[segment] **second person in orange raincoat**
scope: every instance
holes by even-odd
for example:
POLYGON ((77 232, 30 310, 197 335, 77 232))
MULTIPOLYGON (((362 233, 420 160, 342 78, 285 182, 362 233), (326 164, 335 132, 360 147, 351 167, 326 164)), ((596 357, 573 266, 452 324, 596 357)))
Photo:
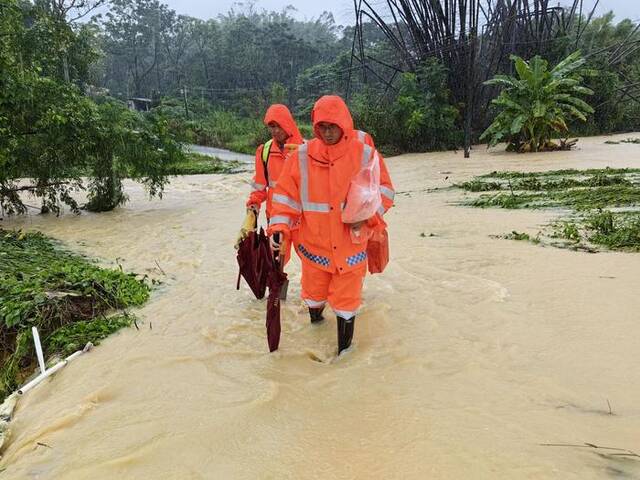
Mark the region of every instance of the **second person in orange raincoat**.
POLYGON ((288 149, 292 149, 294 145, 299 145, 303 143, 303 139, 292 115, 287 107, 281 104, 274 104, 269 107, 264 118, 264 123, 270 131, 272 138, 257 148, 255 158, 255 171, 252 183, 252 189, 246 204, 247 208, 251 209, 258 214, 261 204, 266 202, 266 212, 267 218, 271 218, 273 189, 276 185, 284 164, 288 149))
MULTIPOLYGON (((292 229, 296 229, 294 237, 294 247, 302 261, 302 297, 308 306, 312 323, 323 320, 322 311, 327 302, 337 315, 338 353, 350 346, 352 340, 356 313, 361 303, 361 293, 367 265, 367 236, 363 234, 357 242, 353 240, 352 229, 360 229, 362 225, 349 225, 342 222, 341 214, 352 178, 374 157, 380 164, 380 180, 382 204, 377 214, 365 222, 365 230, 383 229, 386 225, 382 217, 393 204, 394 189, 383 159, 375 149, 362 141, 354 130, 351 114, 343 100, 336 96, 325 96, 317 101, 312 112, 312 121, 316 138, 297 148, 289 157, 280 176, 273 196, 272 213, 269 224, 269 234, 282 233, 287 240, 292 238, 292 229)), ((280 247, 272 240, 274 248, 280 247)))

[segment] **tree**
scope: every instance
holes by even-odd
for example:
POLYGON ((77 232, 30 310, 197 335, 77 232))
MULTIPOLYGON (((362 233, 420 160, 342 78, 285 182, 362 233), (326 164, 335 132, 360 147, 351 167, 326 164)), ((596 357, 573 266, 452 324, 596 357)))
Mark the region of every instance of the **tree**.
POLYGON ((508 150, 523 152, 555 149, 559 146, 551 141, 554 135, 567 136, 569 132, 568 123, 574 119, 586 121, 587 115, 594 112, 593 108, 578 96, 585 95, 592 95, 593 91, 583 86, 583 75, 581 69, 585 63, 580 52, 576 51, 549 70, 547 61, 537 55, 528 62, 519 57, 511 56, 518 76, 497 75, 485 84, 502 86, 503 90, 492 102, 499 112, 493 122, 485 131, 480 138, 489 140, 489 146, 495 146, 498 142, 506 141, 508 150))
POLYGON ((127 200, 122 193, 120 179, 126 176, 139 180, 147 186, 151 195, 161 195, 169 165, 182 158, 180 146, 169 132, 165 121, 160 117, 152 116, 144 117, 127 110, 124 104, 111 102, 99 105, 84 95, 77 85, 64 81, 53 66, 61 45, 76 45, 78 33, 55 24, 60 20, 38 7, 12 0, 1 5, 0 66, 0 212, 9 214, 24 213, 28 207, 24 194, 39 198, 41 210, 59 212, 63 203, 76 212, 80 208, 72 194, 79 190, 88 189, 91 207, 102 210, 112 208, 127 200), (90 177, 89 186, 82 179, 90 177))
POLYGON ((102 24, 104 31, 103 41, 105 50, 111 55, 110 71, 122 73, 124 69, 126 81, 125 88, 129 92, 129 81, 133 82, 133 94, 137 96, 149 94, 152 87, 150 81, 151 75, 155 73, 155 87, 160 90, 162 86, 162 53, 161 37, 163 33, 161 29, 169 23, 168 17, 173 12, 156 0, 112 0, 111 8, 102 24))

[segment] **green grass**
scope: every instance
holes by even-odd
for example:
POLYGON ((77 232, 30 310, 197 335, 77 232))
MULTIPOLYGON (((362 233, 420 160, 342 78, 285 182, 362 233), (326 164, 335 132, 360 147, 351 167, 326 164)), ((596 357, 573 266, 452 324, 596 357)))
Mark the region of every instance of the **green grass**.
POLYGON ((493 191, 502 190, 507 186, 499 182, 491 181, 482 181, 478 179, 474 179, 460 184, 453 185, 456 187, 461 188, 467 191, 474 192, 478 192, 493 191))
POLYGON ((597 173, 584 178, 550 178, 544 175, 532 176, 528 176, 512 179, 510 178, 505 181, 497 181, 493 179, 484 180, 477 178, 455 186, 471 192, 481 192, 506 190, 513 191, 534 191, 565 190, 571 188, 592 187, 618 185, 631 185, 634 183, 629 179, 622 175, 615 175, 603 173, 597 173))
POLYGON ((640 252, 640 212, 614 213, 607 211, 602 211, 585 218, 584 222, 588 233, 588 240, 592 243, 606 247, 613 250, 625 250, 629 251, 640 252))
POLYGON ((611 186, 577 189, 547 191, 536 193, 512 193, 484 194, 470 201, 469 205, 482 208, 495 207, 510 209, 532 208, 536 209, 540 208, 563 207, 579 210, 586 210, 610 207, 640 206, 640 186, 628 185, 615 185, 611 186))
POLYGON ((129 319, 107 316, 113 312, 145 303, 150 296, 150 287, 146 281, 119 269, 101 268, 82 256, 68 252, 50 238, 39 233, 0 230, 0 398, 3 398, 18 387, 34 369, 35 357, 30 328, 37 325, 46 355, 65 354, 84 345, 88 341, 96 342, 128 323, 129 319))
POLYGON ((610 168, 609 167, 602 169, 589 169, 585 170, 569 169, 565 169, 540 172, 534 172, 496 171, 477 177, 480 178, 487 178, 502 179, 506 180, 511 179, 516 179, 536 177, 556 177, 579 176, 591 176, 600 174, 615 175, 640 174, 640 168, 610 168))
POLYGON ((237 162, 224 161, 217 158, 193 152, 186 153, 187 161, 171 166, 167 173, 171 175, 186 175, 209 174, 221 174, 235 173, 239 171, 241 164, 237 162))

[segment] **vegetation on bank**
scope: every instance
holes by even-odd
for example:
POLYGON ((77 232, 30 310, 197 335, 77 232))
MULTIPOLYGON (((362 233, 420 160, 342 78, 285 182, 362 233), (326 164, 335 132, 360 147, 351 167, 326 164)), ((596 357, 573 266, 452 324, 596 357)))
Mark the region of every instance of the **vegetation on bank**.
POLYGON ((492 172, 456 186, 468 192, 481 193, 464 203, 471 206, 483 208, 492 207, 512 209, 517 208, 539 209, 544 208, 559 208, 571 210, 562 219, 554 222, 536 236, 514 231, 503 238, 541 243, 541 236, 546 238, 548 244, 581 250, 594 251, 602 249, 639 252, 640 248, 640 169, 625 168, 621 169, 606 168, 602 169, 578 170, 571 169, 540 172, 492 172))
POLYGON ((50 238, 40 233, 0 230, 0 398, 4 398, 22 384, 34 372, 37 365, 31 330, 32 325, 38 327, 46 356, 59 355, 64 356, 83 347, 89 341, 95 344, 110 334, 134 321, 134 317, 123 309, 141 305, 149 299, 151 285, 144 279, 118 269, 101 268, 82 256, 69 252, 50 238))
POLYGON ((185 156, 185 160, 181 162, 168 166, 167 171, 168 175, 187 175, 210 174, 229 174, 239 172, 242 166, 239 162, 229 161, 224 161, 218 158, 193 152, 188 152, 185 156))

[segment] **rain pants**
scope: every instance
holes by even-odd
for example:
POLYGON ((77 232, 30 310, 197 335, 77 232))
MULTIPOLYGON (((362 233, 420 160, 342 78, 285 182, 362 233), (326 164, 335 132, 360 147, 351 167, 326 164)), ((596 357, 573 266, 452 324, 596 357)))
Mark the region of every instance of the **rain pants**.
POLYGON ((366 273, 368 239, 365 235, 357 244, 352 240, 351 226, 342 222, 341 211, 344 206, 351 179, 375 155, 379 156, 382 204, 377 213, 365 223, 369 231, 382 231, 386 226, 383 216, 392 205, 395 193, 384 160, 375 149, 360 140, 353 128, 353 121, 347 106, 341 98, 336 96, 324 96, 315 103, 312 117, 316 138, 300 146, 289 156, 281 173, 273 196, 272 213, 269 225, 269 233, 282 232, 288 238, 293 239, 294 247, 302 262, 302 297, 311 308, 318 308, 328 302, 337 314, 346 319, 353 317, 361 303, 362 284, 366 273), (322 141, 316 127, 321 121, 336 124, 342 129, 343 136, 336 145, 327 145, 322 141))

